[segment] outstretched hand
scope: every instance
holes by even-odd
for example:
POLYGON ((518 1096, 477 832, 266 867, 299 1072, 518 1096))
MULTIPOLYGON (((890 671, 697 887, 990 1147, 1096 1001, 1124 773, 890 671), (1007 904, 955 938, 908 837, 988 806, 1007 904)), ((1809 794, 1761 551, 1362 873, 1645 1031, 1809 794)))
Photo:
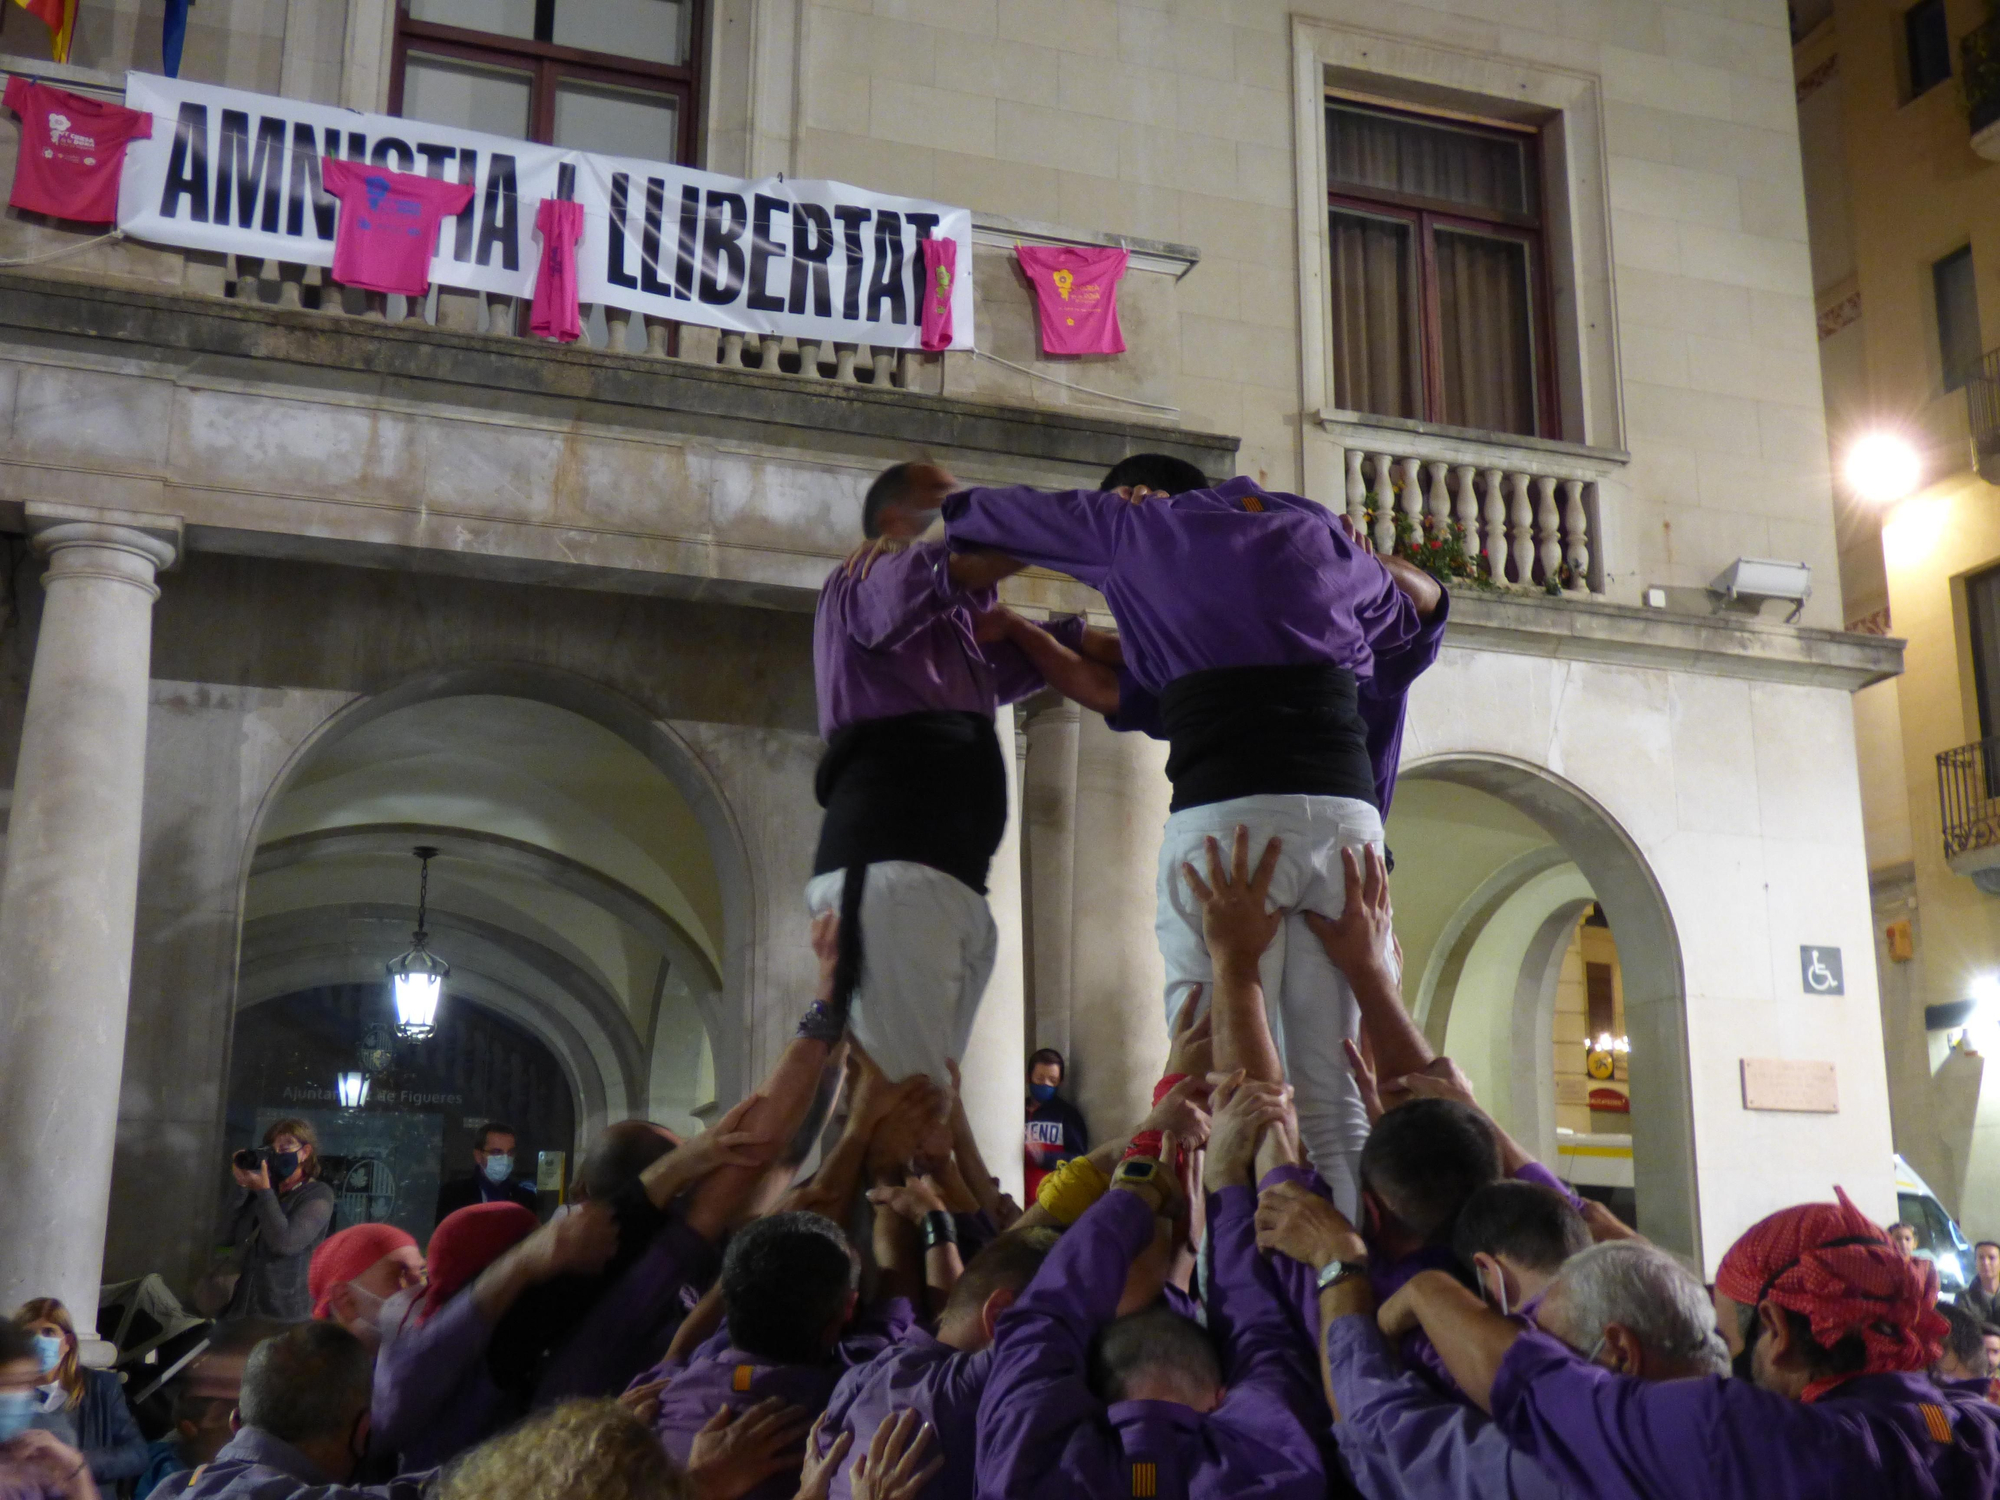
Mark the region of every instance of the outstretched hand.
POLYGON ((735 1414, 725 1405, 697 1432, 692 1443, 687 1472, 694 1493, 701 1500, 736 1500, 773 1476, 799 1464, 799 1447, 806 1436, 811 1415, 803 1409, 771 1397, 735 1414))
POLYGON ((941 1453, 931 1459, 934 1432, 930 1424, 921 1420, 914 1409, 907 1408, 884 1417, 865 1452, 855 1462, 849 1475, 855 1500, 916 1500, 941 1471, 945 1463, 941 1453))
POLYGON ((866 578, 878 560, 886 556, 892 556, 906 550, 914 544, 916 538, 879 536, 862 544, 849 554, 843 566, 844 573, 859 580, 866 578))
POLYGON ((1206 1075, 1190 1075, 1174 1085, 1154 1106, 1135 1131, 1136 1136, 1157 1131, 1172 1134, 1184 1149, 1192 1151, 1205 1147, 1211 1131, 1210 1115, 1203 1106, 1209 1096, 1210 1084, 1206 1075))
POLYGON ((1333 918, 1308 910, 1304 915, 1308 926, 1320 942, 1331 962, 1354 984, 1374 974, 1393 982, 1398 971, 1392 907, 1386 864, 1379 848, 1371 843, 1360 853, 1344 846, 1340 851, 1344 878, 1344 899, 1341 914, 1333 918))
POLYGON ((1213 1036, 1212 1013, 1204 1012, 1195 1019, 1203 994, 1203 986, 1197 983, 1191 989, 1175 1019, 1165 1076, 1182 1075, 1200 1077, 1211 1071, 1213 1062, 1213 1036))
POLYGON ((1249 830, 1238 824, 1229 865, 1225 867, 1219 842, 1211 835, 1206 841, 1210 876, 1205 881, 1192 863, 1182 863, 1182 873, 1203 911, 1203 930, 1211 958, 1218 968, 1231 964, 1253 967, 1278 934, 1284 913, 1269 909, 1269 892, 1283 842, 1275 837, 1269 840, 1254 871, 1249 868, 1249 830))
POLYGON ((1365 1260, 1367 1248, 1357 1230, 1331 1202, 1295 1182, 1279 1182, 1260 1194, 1255 1221, 1259 1249, 1282 1254, 1316 1270, 1336 1260, 1365 1260))
POLYGON ((821 1439, 830 1414, 822 1410, 808 1435, 800 1485, 793 1500, 827 1500, 832 1482, 852 1444, 853 1434, 848 1431, 839 1432, 823 1455, 819 1450, 821 1439))

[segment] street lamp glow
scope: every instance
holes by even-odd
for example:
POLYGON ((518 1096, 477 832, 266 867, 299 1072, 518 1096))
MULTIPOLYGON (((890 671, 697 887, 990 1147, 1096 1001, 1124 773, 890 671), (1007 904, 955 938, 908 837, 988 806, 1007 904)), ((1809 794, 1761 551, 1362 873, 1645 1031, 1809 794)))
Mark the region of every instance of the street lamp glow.
POLYGON ((1981 1019, 2000 1020, 2000 975, 1988 973, 1973 980, 1969 988, 1969 998, 1973 1000, 1981 1019))
POLYGON ((1915 447, 1904 438, 1890 433, 1878 432, 1859 438, 1849 450, 1845 466, 1845 476, 1852 489, 1863 499, 1875 504, 1888 504, 1906 497, 1918 488, 1922 477, 1921 459, 1915 447))
POLYGON ((336 1086, 339 1105, 342 1109, 359 1109, 366 1104, 371 1082, 367 1074, 359 1071, 343 1071, 337 1075, 336 1086))

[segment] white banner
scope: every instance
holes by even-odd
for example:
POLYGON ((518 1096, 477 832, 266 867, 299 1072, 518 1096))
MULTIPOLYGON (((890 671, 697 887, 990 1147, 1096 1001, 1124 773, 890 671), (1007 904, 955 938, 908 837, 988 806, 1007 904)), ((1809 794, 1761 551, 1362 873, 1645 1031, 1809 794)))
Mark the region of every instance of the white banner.
POLYGON ((326 155, 474 186, 468 209, 443 223, 430 275, 439 284, 521 297, 531 297, 542 250, 534 223, 540 199, 567 195, 584 205, 584 236, 577 253, 579 300, 725 329, 890 347, 920 346, 923 271, 918 242, 929 235, 958 241, 953 297, 953 349, 973 347, 971 211, 824 181, 742 180, 668 164, 612 157, 135 72, 128 75, 126 104, 154 115, 153 138, 128 145, 120 187, 118 225, 125 233, 161 244, 330 267, 339 203, 321 187, 320 160, 326 155))

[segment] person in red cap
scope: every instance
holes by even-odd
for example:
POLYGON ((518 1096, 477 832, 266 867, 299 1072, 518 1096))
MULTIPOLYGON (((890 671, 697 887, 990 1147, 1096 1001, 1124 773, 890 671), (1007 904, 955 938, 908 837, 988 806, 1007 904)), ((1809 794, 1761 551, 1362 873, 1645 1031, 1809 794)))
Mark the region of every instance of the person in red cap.
POLYGON ((1725 1255, 1716 1276, 1718 1322, 1742 1378, 1709 1377, 1647 1384, 1614 1373, 1539 1330, 1499 1316, 1448 1274, 1424 1272, 1382 1307, 1378 1320, 1392 1336, 1421 1325, 1467 1396, 1490 1413, 1512 1445, 1537 1459, 1575 1496, 1685 1500, 1831 1500, 1902 1495, 1985 1500, 2000 1480, 2000 1409, 1939 1387, 1924 1373, 1937 1356, 1946 1324, 1936 1311, 1938 1280, 1929 1262, 1903 1260, 1882 1230, 1836 1189, 1837 1202, 1796 1205, 1754 1224, 1725 1255))
POLYGON ((365 1222, 331 1235, 314 1250, 309 1266, 308 1285, 313 1304, 312 1317, 337 1321, 372 1349, 379 1348, 381 1305, 399 1292, 422 1284, 426 1261, 413 1236, 395 1225, 365 1222))

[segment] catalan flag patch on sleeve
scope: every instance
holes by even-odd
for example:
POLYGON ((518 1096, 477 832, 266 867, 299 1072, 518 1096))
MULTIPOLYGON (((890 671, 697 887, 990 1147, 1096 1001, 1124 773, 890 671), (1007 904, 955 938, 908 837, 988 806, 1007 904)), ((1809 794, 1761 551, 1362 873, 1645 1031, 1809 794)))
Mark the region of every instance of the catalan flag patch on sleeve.
POLYGON ((1918 1408, 1922 1415, 1929 1433, 1934 1440, 1942 1444, 1952 1442, 1952 1428, 1950 1417, 1941 1406, 1933 1403, 1921 1403, 1918 1408))
POLYGON ((737 1365, 733 1372, 731 1388, 735 1393, 748 1393, 751 1389, 754 1366, 746 1363, 737 1365))
POLYGON ((1131 1494, 1134 1500, 1152 1500, 1158 1494, 1157 1466, 1153 1461, 1134 1460, 1131 1466, 1131 1494))
POLYGON ((1243 507, 1247 512, 1256 513, 1261 513, 1265 511, 1266 507, 1261 499, 1254 495, 1245 495, 1243 499, 1243 507))

